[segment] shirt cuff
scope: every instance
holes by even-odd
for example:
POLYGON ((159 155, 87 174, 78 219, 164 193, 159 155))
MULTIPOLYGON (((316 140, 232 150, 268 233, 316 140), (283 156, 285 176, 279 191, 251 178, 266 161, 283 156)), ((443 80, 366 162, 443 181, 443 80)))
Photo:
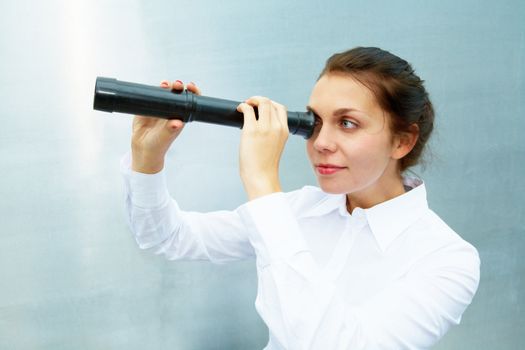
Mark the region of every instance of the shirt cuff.
POLYGON ((125 179, 128 185, 128 189, 132 204, 135 206, 147 209, 152 209, 161 207, 169 200, 170 196, 167 188, 166 175, 164 169, 157 173, 153 174, 146 174, 134 171, 131 168, 131 154, 127 153, 122 159, 121 164, 121 172, 125 179))
POLYGON ((309 251, 300 231, 299 226, 284 193, 278 192, 255 199, 239 207, 238 211, 243 221, 247 227, 249 239, 257 254, 258 260, 263 266, 270 264, 277 261, 287 261, 298 253, 302 252, 309 251))

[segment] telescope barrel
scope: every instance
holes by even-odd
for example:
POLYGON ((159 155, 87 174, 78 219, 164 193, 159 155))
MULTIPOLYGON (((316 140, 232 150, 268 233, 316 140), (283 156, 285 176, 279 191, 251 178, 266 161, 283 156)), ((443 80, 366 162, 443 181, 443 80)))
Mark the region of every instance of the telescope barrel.
MULTIPOLYGON (((242 128, 244 115, 236 110, 240 102, 204 96, 196 95, 186 90, 178 93, 159 87, 129 82, 119 81, 113 78, 97 77, 94 96, 94 109, 107 112, 116 112, 170 119, 179 119, 185 122, 196 121, 242 128)), ((288 111, 288 126, 291 134, 300 135, 307 139, 312 135, 315 119, 311 112, 292 112, 288 111)))

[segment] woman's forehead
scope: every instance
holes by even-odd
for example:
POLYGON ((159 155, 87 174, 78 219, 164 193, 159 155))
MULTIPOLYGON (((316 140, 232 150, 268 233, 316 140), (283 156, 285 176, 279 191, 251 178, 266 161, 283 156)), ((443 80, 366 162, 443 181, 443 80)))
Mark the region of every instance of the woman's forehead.
POLYGON ((315 110, 328 110, 333 111, 345 108, 371 113, 381 109, 376 100, 371 90, 349 74, 334 73, 330 73, 322 76, 315 85, 312 91, 308 105, 315 110))

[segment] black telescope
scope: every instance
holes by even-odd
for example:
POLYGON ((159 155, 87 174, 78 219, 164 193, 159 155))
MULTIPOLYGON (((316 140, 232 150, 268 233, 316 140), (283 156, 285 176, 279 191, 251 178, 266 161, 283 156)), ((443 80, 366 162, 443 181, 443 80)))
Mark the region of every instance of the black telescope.
MULTIPOLYGON (((187 122, 195 121, 243 128, 243 114, 235 110, 240 102, 197 95, 185 90, 180 93, 176 93, 170 90, 159 87, 121 81, 113 78, 97 77, 94 96, 94 110, 125 113, 146 116, 158 117, 166 119, 177 119, 187 122)), ((291 134, 300 135, 307 139, 312 135, 315 119, 312 112, 288 112, 288 126, 291 134)))

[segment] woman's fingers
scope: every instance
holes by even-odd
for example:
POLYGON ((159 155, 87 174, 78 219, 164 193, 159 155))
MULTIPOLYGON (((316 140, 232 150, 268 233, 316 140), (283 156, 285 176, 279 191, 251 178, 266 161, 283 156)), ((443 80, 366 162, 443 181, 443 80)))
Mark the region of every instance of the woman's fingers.
MULTIPOLYGON (((180 80, 176 80, 173 82, 169 82, 165 80, 161 82, 161 87, 166 88, 171 88, 172 91, 178 93, 183 91, 185 87, 184 83, 180 80)), ((186 89, 191 92, 197 95, 201 95, 201 91, 194 82, 191 82, 186 85, 186 89)))
POLYGON ((196 85, 194 82, 191 82, 187 84, 187 89, 191 92, 197 95, 201 95, 201 91, 196 85))
POLYGON ((287 108, 283 105, 276 102, 272 101, 272 104, 276 111, 277 117, 277 119, 280 123, 283 128, 288 134, 289 130, 288 127, 288 123, 287 108))
POLYGON ((254 96, 246 100, 246 103, 253 107, 257 107, 258 113, 257 125, 263 128, 268 128, 281 129, 288 132, 287 110, 285 106, 269 99, 265 97, 259 96, 254 96))
POLYGON ((272 101, 266 97, 258 96, 254 96, 246 100, 246 101, 250 106, 257 107, 258 115, 257 124, 264 128, 270 128, 272 125, 272 120, 275 119, 275 111, 272 105, 272 101))
MULTIPOLYGON (((165 88, 171 88, 172 92, 179 93, 183 91, 185 87, 183 82, 180 80, 176 80, 170 83, 170 82, 165 80, 161 82, 161 86, 165 88)), ((183 128, 184 124, 181 120, 174 119, 169 121, 168 124, 169 129, 173 132, 183 128)), ((186 89, 194 94, 201 95, 201 90, 197 87, 195 83, 191 82, 186 85, 186 89)))
POLYGON ((169 83, 168 87, 169 86, 173 92, 178 93, 182 92, 184 89, 184 85, 182 81, 178 80, 175 81, 170 83, 169 83))
POLYGON ((252 106, 247 103, 243 102, 238 105, 237 110, 238 111, 244 114, 244 121, 243 128, 246 132, 246 130, 251 130, 255 129, 256 125, 256 119, 255 112, 252 106))
MULTIPOLYGON (((176 93, 182 92, 184 88, 183 81, 177 80, 170 82, 166 80, 162 80, 160 84, 162 88, 169 89, 176 93)), ((165 126, 169 134, 175 133, 179 131, 179 130, 183 128, 184 124, 181 120, 175 119, 171 119, 173 120, 168 120, 164 121, 165 126)))

